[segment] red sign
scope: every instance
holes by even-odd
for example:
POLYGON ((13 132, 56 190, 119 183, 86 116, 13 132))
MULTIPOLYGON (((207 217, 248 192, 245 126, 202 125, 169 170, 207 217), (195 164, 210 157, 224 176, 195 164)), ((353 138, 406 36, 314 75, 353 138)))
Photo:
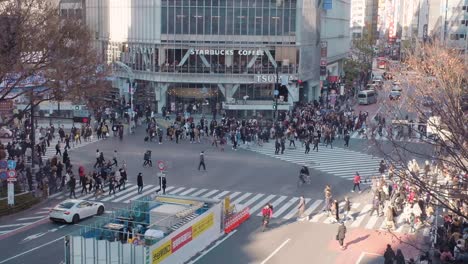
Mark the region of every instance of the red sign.
POLYGON ((327 60, 322 58, 320 61, 320 66, 327 66, 327 60))
POLYGON ((192 240, 192 227, 190 227, 180 233, 176 236, 172 238, 172 253, 176 252, 177 250, 181 248, 192 240))
POLYGON ((166 164, 162 161, 161 160, 156 163, 158 163, 158 167, 160 171, 164 171, 166 168, 166 164))
POLYGON ((17 175, 16 170, 8 170, 7 175, 8 173, 8 178, 16 178, 17 175))
POLYGON ((339 81, 338 80, 338 76, 328 76, 328 81, 332 83, 339 81))

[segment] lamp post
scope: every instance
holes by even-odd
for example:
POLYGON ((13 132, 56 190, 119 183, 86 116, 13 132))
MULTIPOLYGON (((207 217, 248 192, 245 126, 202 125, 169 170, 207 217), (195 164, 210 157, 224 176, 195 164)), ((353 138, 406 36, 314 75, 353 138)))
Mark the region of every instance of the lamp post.
POLYGON ((274 118, 276 122, 278 118, 278 106, 279 88, 279 76, 278 67, 276 67, 276 78, 274 94, 274 118))
POLYGON ((32 174, 31 183, 33 191, 36 191, 37 187, 36 177, 35 162, 36 151, 35 150, 35 130, 34 109, 35 108, 34 101, 34 88, 31 88, 30 93, 30 122, 31 122, 30 126, 31 132, 30 130, 31 151, 31 176, 32 174))

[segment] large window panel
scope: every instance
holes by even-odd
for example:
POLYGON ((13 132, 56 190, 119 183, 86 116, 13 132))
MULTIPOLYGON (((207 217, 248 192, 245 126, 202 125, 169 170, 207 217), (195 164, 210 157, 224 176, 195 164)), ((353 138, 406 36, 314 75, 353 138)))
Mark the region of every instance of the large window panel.
POLYGON ((196 15, 197 17, 196 8, 192 6, 189 9, 190 22, 189 23, 189 34, 195 34, 197 33, 196 29, 197 25, 197 20, 196 15))
POLYGON ((226 14, 226 8, 224 7, 220 7, 219 10, 219 17, 220 15, 219 22, 219 35, 225 35, 226 33, 226 14))
POLYGON ((235 22, 234 18, 235 18, 234 8, 232 7, 228 7, 226 11, 226 35, 233 35, 234 33, 235 22))
MULTIPOLYGON (((174 16, 169 16, 169 19, 173 20, 174 18, 175 20, 175 33, 178 34, 182 34, 183 30, 182 32, 183 25, 185 18, 183 14, 183 8, 181 7, 177 7, 175 8, 176 12, 176 15, 174 16)), ((173 7, 172 9, 174 9, 173 7)))
POLYGON ((204 34, 211 34, 212 20, 211 22, 212 14, 212 8, 208 6, 205 9, 203 20, 204 24, 204 34))
POLYGON ((219 14, 219 12, 218 7, 212 9, 211 24, 211 32, 210 34, 214 35, 218 35, 219 33, 219 26, 221 18, 219 14))
POLYGON ((197 22, 197 34, 203 35, 204 33, 204 25, 205 13, 204 15, 205 8, 199 7, 198 6, 195 17, 197 22))
POLYGON ((182 21, 182 33, 185 34, 189 34, 189 16, 190 12, 189 7, 183 7, 182 9, 182 13, 181 17, 182 21))
POLYGON ((262 35, 268 35, 270 34, 269 29, 271 17, 270 19, 270 9, 268 7, 264 7, 266 8, 263 8, 263 20, 262 31, 262 35))

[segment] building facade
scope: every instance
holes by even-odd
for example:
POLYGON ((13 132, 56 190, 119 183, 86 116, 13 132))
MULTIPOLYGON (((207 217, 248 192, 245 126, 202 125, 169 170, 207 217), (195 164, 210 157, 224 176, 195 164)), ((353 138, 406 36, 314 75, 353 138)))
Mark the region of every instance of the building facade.
POLYGON ((164 108, 180 112, 194 105, 198 112, 209 113, 215 110, 243 110, 245 114, 254 114, 259 111, 272 111, 274 107, 275 87, 279 87, 277 108, 287 110, 295 103, 301 101, 309 101, 320 96, 319 70, 320 56, 320 13, 322 9, 318 1, 292 0, 122 0, 86 0, 85 5, 86 20, 96 37, 96 44, 109 63, 115 62, 128 66, 127 71, 122 71, 120 67, 115 67, 116 85, 125 94, 143 89, 151 90, 154 104, 153 109, 159 112, 164 108))
POLYGON ((365 25, 366 13, 365 14, 366 4, 366 0, 352 0, 351 3, 350 27, 352 38, 361 38, 362 36, 365 25))

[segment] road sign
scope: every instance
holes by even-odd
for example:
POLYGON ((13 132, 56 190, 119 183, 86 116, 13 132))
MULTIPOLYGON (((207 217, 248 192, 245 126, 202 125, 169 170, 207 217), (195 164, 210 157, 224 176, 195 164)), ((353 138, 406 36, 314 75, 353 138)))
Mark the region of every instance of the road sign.
POLYGON ((156 163, 158 163, 158 167, 160 171, 164 171, 166 168, 166 163, 165 165, 164 161, 161 161, 161 160, 156 163))
POLYGON ((17 180, 16 176, 15 178, 7 178, 7 182, 16 182, 17 180))
POLYGON ((16 170, 9 170, 7 174, 8 174, 8 178, 16 178, 17 175, 16 170))
POLYGON ((4 180, 7 179, 8 175, 7 176, 7 171, 5 170, 1 170, 0 173, 0 179, 4 180))
POLYGON ((7 169, 8 168, 8 164, 7 161, 3 160, 0 160, 0 169, 7 169))
POLYGON ((14 184, 11 182, 9 182, 8 185, 7 198, 8 196, 8 205, 14 205, 14 184))
POLYGON ((9 160, 8 159, 7 164, 8 169, 13 170, 16 168, 16 161, 14 160, 9 160))

